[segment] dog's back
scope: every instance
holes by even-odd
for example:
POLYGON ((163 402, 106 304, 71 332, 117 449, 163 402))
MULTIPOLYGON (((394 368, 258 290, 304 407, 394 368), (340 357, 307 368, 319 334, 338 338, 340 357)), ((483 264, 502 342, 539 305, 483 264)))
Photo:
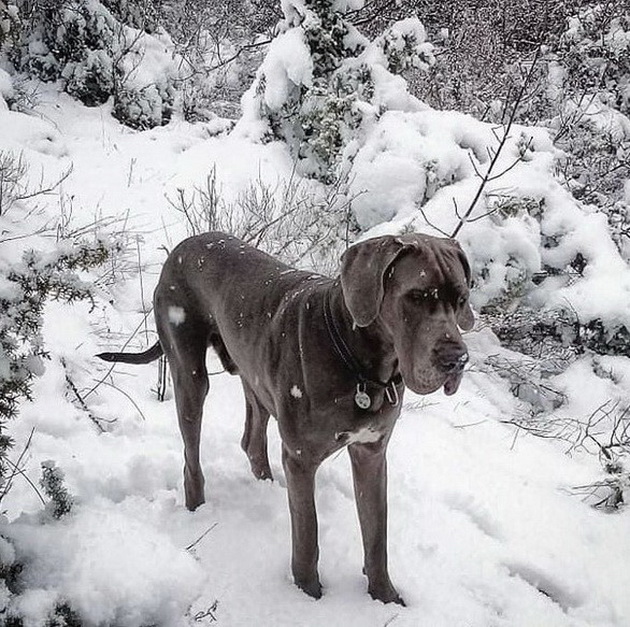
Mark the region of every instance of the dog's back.
POLYGON ((290 367, 293 360, 286 354, 298 353, 297 317, 304 315, 306 307, 304 302, 313 292, 324 289, 332 283, 330 278, 292 268, 265 253, 246 244, 237 238, 220 232, 213 232, 186 239, 177 246, 166 261, 154 296, 156 323, 164 351, 170 350, 165 344, 188 345, 194 342, 197 350, 212 345, 227 371, 239 374, 253 383, 255 379, 262 383, 259 389, 270 411, 274 412, 276 401, 264 393, 265 386, 271 392, 274 367, 290 367), (282 338, 282 344, 271 339, 282 338), (268 377, 270 386, 263 385, 268 377))

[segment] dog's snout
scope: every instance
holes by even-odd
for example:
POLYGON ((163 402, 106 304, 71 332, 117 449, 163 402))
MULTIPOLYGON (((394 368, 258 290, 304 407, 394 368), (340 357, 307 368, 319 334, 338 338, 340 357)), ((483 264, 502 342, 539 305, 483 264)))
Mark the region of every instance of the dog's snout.
POLYGON ((447 346, 437 352, 437 364, 444 373, 448 374, 461 372, 466 365, 469 359, 468 352, 465 347, 455 346, 447 346))

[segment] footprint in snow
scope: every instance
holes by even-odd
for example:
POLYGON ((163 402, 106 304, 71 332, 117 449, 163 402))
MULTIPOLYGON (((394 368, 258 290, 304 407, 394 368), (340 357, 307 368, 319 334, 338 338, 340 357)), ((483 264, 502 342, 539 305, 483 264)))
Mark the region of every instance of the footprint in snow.
POLYGON ((529 564, 515 562, 505 564, 511 577, 515 577, 520 579, 546 597, 561 608, 564 613, 581 605, 584 601, 581 595, 575 590, 570 590, 541 569, 529 564))
POLYGON ((445 495, 444 502, 452 509, 461 513, 476 527, 485 535, 495 540, 503 540, 504 536, 498 523, 487 510, 485 506, 476 501, 473 496, 459 493, 453 493, 445 495))

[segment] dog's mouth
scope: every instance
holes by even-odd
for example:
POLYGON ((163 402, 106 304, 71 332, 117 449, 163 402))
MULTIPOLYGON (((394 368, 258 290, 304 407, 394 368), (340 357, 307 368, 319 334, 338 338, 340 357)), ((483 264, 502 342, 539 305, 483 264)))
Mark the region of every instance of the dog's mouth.
POLYGON ((455 394, 458 390, 463 377, 463 369, 446 374, 438 374, 430 379, 419 380, 408 377, 403 373, 403 378, 405 385, 417 394, 425 395, 433 393, 442 388, 447 396, 455 394))
POLYGON ((445 381, 443 386, 444 392, 448 397, 456 393, 459 387, 462 380, 463 374, 463 369, 458 371, 448 374, 445 381))
POLYGON ((401 367, 401 373, 406 386, 417 394, 424 395, 432 394, 441 388, 443 388, 445 395, 450 396, 454 394, 458 391, 463 377, 465 364, 467 360, 461 359, 455 368, 451 368, 447 373, 436 368, 426 368, 406 369, 403 364, 401 367))
POLYGON ((463 370, 458 370, 437 379, 433 379, 431 382, 425 381, 421 383, 417 382, 411 382, 411 380, 403 376, 406 386, 418 394, 425 395, 430 394, 436 391, 443 386, 444 393, 448 396, 455 394, 458 390, 463 377, 463 370))

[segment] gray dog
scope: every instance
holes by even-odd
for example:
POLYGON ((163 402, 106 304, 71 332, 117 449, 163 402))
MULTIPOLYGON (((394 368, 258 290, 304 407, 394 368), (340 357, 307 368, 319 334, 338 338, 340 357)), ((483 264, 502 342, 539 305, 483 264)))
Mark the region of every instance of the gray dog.
POLYGON ((465 255, 455 241, 417 234, 373 238, 353 246, 343 255, 340 278, 332 279, 294 269, 224 233, 209 233, 185 239, 166 259, 154 296, 154 312, 160 341, 142 354, 104 353, 98 356, 105 360, 139 364, 147 363, 165 354, 171 369, 178 417, 185 450, 184 486, 187 509, 193 510, 204 502, 204 480, 198 456, 203 405, 209 386, 205 362, 207 346, 213 346, 227 372, 241 376, 246 403, 246 423, 241 443, 256 478, 271 479, 266 432, 269 416, 276 416, 282 441, 282 462, 286 476, 292 532, 292 570, 296 586, 317 599, 322 592, 317 566, 319 550, 314 493, 315 472, 323 460, 346 445, 350 455, 364 551, 364 567, 370 596, 383 602, 404 603, 389 579, 387 561, 387 495, 386 448, 401 407, 404 385, 421 394, 429 394, 442 387, 449 396, 457 391, 468 356, 458 328, 469 330, 474 322, 468 302, 470 271, 465 255))

